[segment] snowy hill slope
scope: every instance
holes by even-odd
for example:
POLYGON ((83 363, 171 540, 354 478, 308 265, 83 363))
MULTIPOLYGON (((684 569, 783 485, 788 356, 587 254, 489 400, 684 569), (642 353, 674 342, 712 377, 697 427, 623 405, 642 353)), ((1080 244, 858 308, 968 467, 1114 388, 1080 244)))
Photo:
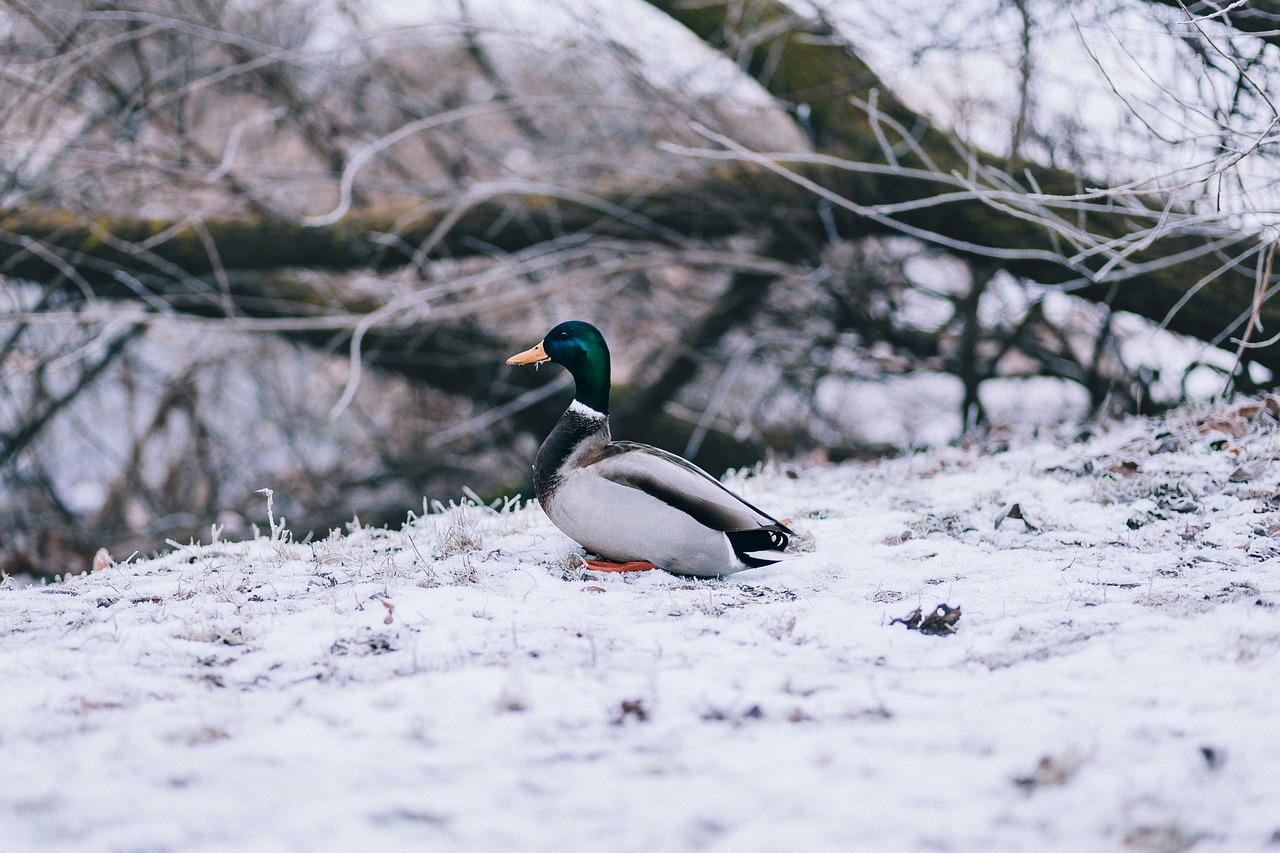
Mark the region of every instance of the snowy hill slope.
POLYGON ((1275 400, 1123 424, 1081 443, 1019 442, 1006 451, 943 449, 878 463, 732 477, 731 486, 812 538, 812 548, 786 563, 716 581, 691 581, 656 572, 620 577, 583 574, 574 548, 535 507, 455 507, 392 532, 360 528, 304 545, 280 531, 250 542, 197 545, 46 586, 0 585, 0 850, 10 850, 940 850, 1247 850, 1280 843, 1280 433, 1275 400), (928 636, 892 620, 943 603, 962 608, 953 634, 928 636))

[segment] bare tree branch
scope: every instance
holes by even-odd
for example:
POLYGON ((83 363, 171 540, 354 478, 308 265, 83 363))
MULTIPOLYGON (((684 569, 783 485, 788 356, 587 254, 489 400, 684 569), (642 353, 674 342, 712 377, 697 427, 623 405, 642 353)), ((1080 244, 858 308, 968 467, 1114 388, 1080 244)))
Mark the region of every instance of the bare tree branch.
POLYGON ((81 371, 74 384, 56 397, 43 404, 38 411, 11 433, 7 435, 0 435, 0 467, 4 467, 33 440, 40 435, 47 424, 66 406, 78 397, 83 390, 91 385, 104 370, 122 353, 130 342, 144 329, 140 326, 133 326, 117 335, 107 343, 101 355, 81 371))
MULTIPOLYGON (((652 4, 737 61, 784 103, 801 110, 821 152, 847 162, 850 172, 783 166, 779 159, 736 148, 733 155, 773 171, 837 206, 848 215, 833 220, 856 235, 869 230, 894 229, 963 253, 997 259, 1005 270, 1045 283, 1066 285, 1077 295, 1167 323, 1170 329, 1205 338, 1236 327, 1254 302, 1254 277, 1248 259, 1258 251, 1261 239, 1230 220, 1211 222, 1178 210, 1155 186, 1110 190, 1085 178, 1082 185, 1101 188, 1081 194, 1082 176, 1025 162, 1005 171, 1002 159, 961 145, 898 101, 849 45, 824 20, 803 17, 777 0, 715 0, 693 4, 679 0, 648 0, 652 4), (939 187, 959 179, 968 192, 939 194, 939 187), (1059 243, 1062 236, 1072 236, 1080 252, 1064 252, 1059 243), (1186 296, 1196 281, 1212 282, 1193 299, 1186 296), (897 136, 886 151, 884 127, 893 127, 897 136), (1069 229, 1057 209, 1075 211, 1069 229), (1112 283, 1124 282, 1112 299, 1112 283)), ((1280 304, 1270 300, 1259 308, 1263 323, 1280 323, 1280 304)), ((1280 369, 1280 353, 1259 351, 1256 359, 1274 371, 1280 369)))
POLYGON ((1269 45, 1280 46, 1280 3, 1275 0, 1251 0, 1245 3, 1213 0, 1146 0, 1148 2, 1175 8, 1190 14, 1195 22, 1212 21, 1248 34, 1254 35, 1269 45))

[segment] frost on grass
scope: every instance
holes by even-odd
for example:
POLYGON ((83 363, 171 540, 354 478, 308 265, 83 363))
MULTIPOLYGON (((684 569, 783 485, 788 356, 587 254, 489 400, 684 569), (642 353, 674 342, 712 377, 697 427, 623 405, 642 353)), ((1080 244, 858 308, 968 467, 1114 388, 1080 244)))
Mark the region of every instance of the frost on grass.
POLYGON ((942 850, 1259 849, 1279 834, 1280 744, 1265 736, 1279 716, 1280 644, 1280 408, 1267 399, 1117 424, 1080 441, 1037 440, 930 450, 888 461, 802 470, 768 466, 732 476, 730 486, 805 534, 791 560, 721 580, 693 581, 656 572, 617 576, 594 573, 535 505, 465 501, 427 507, 398 531, 352 525, 301 543, 271 511, 256 539, 185 544, 154 560, 107 561, 95 572, 43 587, 0 583, 0 826, 13 849, 554 849, 568 836, 584 849, 938 849, 942 850), (944 636, 921 636, 928 617, 944 636))

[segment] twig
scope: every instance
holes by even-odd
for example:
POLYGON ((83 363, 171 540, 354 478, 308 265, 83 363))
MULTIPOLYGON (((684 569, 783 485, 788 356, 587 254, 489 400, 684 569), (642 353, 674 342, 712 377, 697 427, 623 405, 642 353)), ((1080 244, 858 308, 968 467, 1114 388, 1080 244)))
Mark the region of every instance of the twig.
POLYGON ((572 377, 565 373, 546 385, 526 392, 508 402, 432 435, 426 442, 426 449, 434 450, 463 436, 476 434, 497 422, 526 409, 572 385, 572 377))
POLYGON ((1224 397, 1228 394, 1241 364, 1244 352, 1248 348, 1250 339, 1255 329, 1261 330, 1259 317, 1272 274, 1273 264, 1278 242, 1272 241, 1264 257, 1260 254, 1257 273, 1255 279, 1254 297, 1250 315, 1244 333, 1240 339, 1232 366, 1227 375, 1227 379, 1222 392, 1224 397))
POLYGON ((72 387, 49 403, 37 416, 15 432, 0 439, 0 467, 7 465, 9 461, 38 435, 55 415, 73 400, 99 376, 144 328, 135 325, 119 335, 108 344, 102 356, 83 372, 72 387))

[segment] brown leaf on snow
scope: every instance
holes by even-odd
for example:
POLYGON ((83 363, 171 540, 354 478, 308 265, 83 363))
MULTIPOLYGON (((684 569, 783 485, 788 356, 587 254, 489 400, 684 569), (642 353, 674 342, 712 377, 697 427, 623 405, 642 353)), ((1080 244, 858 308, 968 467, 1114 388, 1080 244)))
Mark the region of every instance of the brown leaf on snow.
POLYGON ((1236 438, 1243 436, 1248 428, 1237 420, 1230 420, 1226 418, 1207 418, 1197 422, 1197 427, 1202 436, 1213 432, 1217 432, 1236 438))
POLYGON ((1267 405, 1265 401, 1258 400, 1242 403, 1233 408, 1226 413, 1226 418, 1236 418, 1251 419, 1266 409, 1267 405))
POLYGON ((890 624, 903 624, 910 630, 916 630, 921 633, 933 635, 948 635, 956 632, 956 624, 960 618, 961 612, 958 606, 953 608, 948 605, 939 603, 926 615, 922 615, 920 607, 905 617, 892 619, 890 624))
POLYGON ((1081 760, 1073 756, 1058 758, 1046 754, 1040 758, 1034 771, 1028 775, 1014 778, 1013 782, 1029 793, 1036 788, 1044 786, 1059 786, 1063 785, 1072 778, 1081 765, 1081 760))
POLYGON ((633 699, 631 700, 624 700, 621 702, 618 714, 613 721, 615 725, 621 725, 629 718, 641 722, 647 721, 650 716, 641 699, 633 699))
POLYGON ((921 621, 921 609, 917 608, 906 616, 892 619, 889 624, 903 624, 910 630, 918 629, 921 621))
POLYGON ((1118 475, 1126 477, 1134 476, 1142 470, 1136 461, 1126 460, 1107 467, 1105 470, 1118 475))

